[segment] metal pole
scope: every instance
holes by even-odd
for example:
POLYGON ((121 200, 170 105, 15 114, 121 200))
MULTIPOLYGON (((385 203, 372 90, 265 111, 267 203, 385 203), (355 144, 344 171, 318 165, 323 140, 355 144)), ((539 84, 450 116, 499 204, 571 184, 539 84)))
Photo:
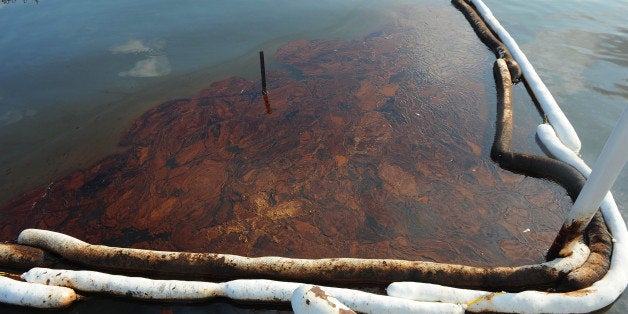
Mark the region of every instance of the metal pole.
POLYGON ((262 87, 262 93, 265 104, 267 114, 269 114, 272 112, 269 101, 267 88, 266 81, 266 75, 265 66, 264 53, 265 52, 261 51, 259 52, 260 62, 261 73, 262 87))
POLYGON ((580 237, 599 207, 601 202, 612 186, 628 159, 628 105, 624 110, 614 130, 608 139, 589 176, 584 186, 569 213, 558 235, 548 253, 548 259, 567 256, 571 254, 573 245, 580 237))
POLYGON ((262 88, 262 92, 264 95, 267 94, 266 77, 265 66, 264 53, 263 51, 259 51, 260 64, 261 72, 262 88))

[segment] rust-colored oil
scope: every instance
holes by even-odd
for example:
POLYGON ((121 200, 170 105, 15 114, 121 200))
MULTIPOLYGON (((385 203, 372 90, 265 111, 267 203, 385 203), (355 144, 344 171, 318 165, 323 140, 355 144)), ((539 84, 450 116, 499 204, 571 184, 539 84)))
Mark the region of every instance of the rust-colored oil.
MULTIPOLYGON (((356 40, 295 40, 281 47, 274 56, 285 69, 267 69, 268 90, 273 108, 260 92, 258 83, 234 76, 212 84, 195 98, 168 101, 140 116, 121 138, 121 151, 92 166, 55 180, 45 189, 32 190, 0 210, 3 217, 0 234, 3 240, 15 239, 21 230, 33 227, 63 232, 92 243, 165 250, 229 253, 250 256, 395 258, 491 266, 540 262, 553 238, 571 201, 562 188, 553 183, 504 171, 490 160, 490 147, 494 136, 495 103, 492 73, 493 57, 476 38, 464 19, 435 35, 415 17, 421 13, 408 10, 380 31, 356 40), (450 44, 452 36, 472 39, 450 44)), ((524 122, 541 118, 526 116, 524 122)))

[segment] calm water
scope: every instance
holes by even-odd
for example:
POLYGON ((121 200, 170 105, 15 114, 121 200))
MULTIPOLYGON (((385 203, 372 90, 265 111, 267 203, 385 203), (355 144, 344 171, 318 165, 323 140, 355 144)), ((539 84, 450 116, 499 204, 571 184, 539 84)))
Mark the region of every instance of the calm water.
MULTIPOLYGON (((223 3, 182 1, 174 5, 169 1, 104 1, 92 3, 77 1, 43 1, 36 5, 18 3, 0 6, 0 27, 4 30, 0 42, 0 146, 0 205, 19 193, 35 186, 46 186, 51 179, 75 168, 88 165, 114 150, 118 138, 110 135, 120 133, 134 117, 165 99, 193 95, 213 80, 236 74, 253 78, 257 75, 256 52, 262 47, 271 52, 282 44, 296 38, 350 38, 367 34, 381 24, 377 12, 383 4, 377 1, 322 1, 299 3, 292 1, 255 1, 232 1, 223 3), (189 36, 200 29, 207 38, 189 36), (190 10, 191 5, 203 7, 190 10)), ((624 18, 628 13, 628 1, 582 1, 490 1, 486 3, 519 43, 577 130, 583 143, 582 156, 592 166, 628 98, 628 24, 624 18)), ((623 169, 613 190, 624 218, 628 217, 625 206, 628 202, 628 169, 623 169)), ((624 296, 610 311, 618 313, 628 312, 628 299, 624 296)))

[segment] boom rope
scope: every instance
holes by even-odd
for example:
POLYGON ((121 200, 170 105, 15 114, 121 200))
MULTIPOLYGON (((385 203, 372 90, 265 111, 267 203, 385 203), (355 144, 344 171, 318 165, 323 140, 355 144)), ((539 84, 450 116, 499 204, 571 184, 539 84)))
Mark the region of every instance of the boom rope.
POLYGON ((482 42, 492 50, 498 59, 504 59, 507 63, 511 78, 513 83, 519 82, 522 77, 522 71, 518 63, 517 63, 508 49, 497 37, 473 7, 463 0, 452 0, 452 4, 463 13, 482 42))

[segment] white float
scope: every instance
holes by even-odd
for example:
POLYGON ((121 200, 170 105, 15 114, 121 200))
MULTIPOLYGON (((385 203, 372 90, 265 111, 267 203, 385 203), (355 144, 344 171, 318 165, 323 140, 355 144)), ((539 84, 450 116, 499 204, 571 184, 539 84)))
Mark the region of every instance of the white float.
POLYGON ((294 291, 291 300, 292 309, 297 313, 324 314, 338 314, 342 313, 345 314, 356 313, 332 296, 327 294, 321 287, 310 285, 302 285, 294 291))
POLYGON ((144 278, 113 275, 92 271, 72 271, 43 268, 33 268, 22 275, 22 279, 30 283, 35 283, 66 287, 86 292, 97 292, 137 299, 150 300, 201 300, 221 296, 225 296, 221 285, 214 283, 190 281, 168 280, 153 280, 144 278))
POLYGON ((14 280, 6 277, 0 276, 0 303, 31 307, 48 309, 55 308, 61 308, 66 307, 73 303, 78 298, 73 289, 64 287, 52 286, 36 283, 30 283, 14 280))
MULTIPOLYGON (((224 297, 240 301, 285 302, 291 302, 294 292, 304 284, 299 283, 257 279, 244 279, 218 283, 191 281, 167 280, 154 280, 145 278, 114 275, 92 271, 84 271, 62 270, 43 268, 34 268, 21 275, 23 279, 30 283, 56 285, 66 287, 85 292, 100 293, 146 300, 170 300, 174 301, 189 300, 205 300, 217 297, 224 297)), ((348 289, 325 287, 320 287, 336 299, 350 308, 362 313, 464 313, 464 305, 430 302, 420 302, 348 289)))

